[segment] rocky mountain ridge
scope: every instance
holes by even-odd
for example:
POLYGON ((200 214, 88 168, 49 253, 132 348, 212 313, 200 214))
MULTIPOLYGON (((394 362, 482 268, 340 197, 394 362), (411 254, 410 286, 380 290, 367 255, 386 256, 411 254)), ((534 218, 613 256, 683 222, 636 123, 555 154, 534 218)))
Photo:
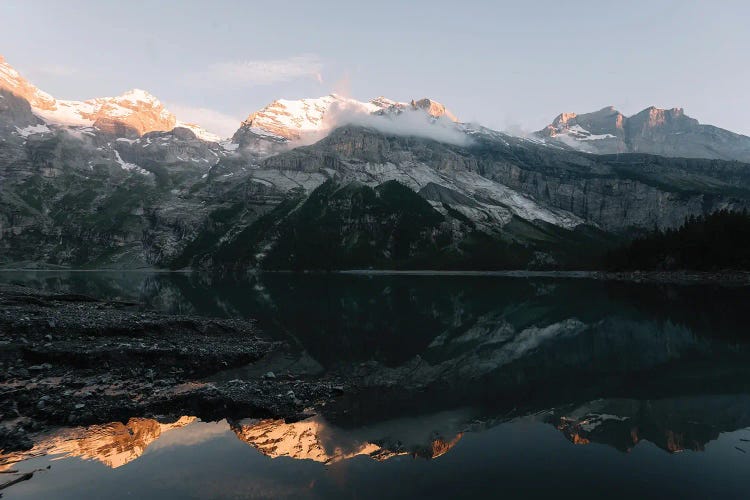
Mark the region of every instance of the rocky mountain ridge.
POLYGON ((578 150, 600 154, 631 153, 644 153, 675 157, 698 158, 711 158, 750 162, 750 137, 709 125, 702 124, 697 120, 686 115, 682 108, 662 109, 652 106, 628 118, 612 106, 594 112, 582 114, 562 113, 555 118, 552 123, 533 135, 546 143, 559 144, 578 150))

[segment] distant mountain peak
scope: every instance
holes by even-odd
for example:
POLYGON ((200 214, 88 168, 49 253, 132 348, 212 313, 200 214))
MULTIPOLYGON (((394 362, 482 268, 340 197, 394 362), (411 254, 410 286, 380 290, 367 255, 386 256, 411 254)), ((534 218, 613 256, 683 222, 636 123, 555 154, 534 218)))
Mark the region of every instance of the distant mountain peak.
POLYGON ((121 102, 125 101, 135 103, 144 103, 151 104, 155 106, 159 106, 161 104, 159 100, 154 96, 148 92, 141 89, 135 88, 127 91, 120 95, 113 98, 115 100, 121 102))
POLYGON ((651 106, 630 117, 631 119, 635 119, 643 117, 647 117, 648 120, 651 126, 659 125, 668 119, 678 119, 683 117, 687 117, 684 112, 683 108, 678 107, 672 108, 660 108, 655 106, 651 106))
POLYGON ((750 162, 750 138, 708 125, 701 125, 699 121, 686 115, 682 107, 666 108, 650 106, 635 114, 627 117, 610 106, 586 114, 562 113, 555 118, 551 124, 535 134, 543 140, 560 144, 582 151, 603 154, 635 152, 677 157, 715 158, 750 162))
POLYGON ((436 118, 442 117, 444 116, 455 122, 458 121, 457 117, 447 110, 443 104, 428 98, 423 98, 419 100, 411 100, 411 106, 416 109, 422 109, 430 115, 436 118))

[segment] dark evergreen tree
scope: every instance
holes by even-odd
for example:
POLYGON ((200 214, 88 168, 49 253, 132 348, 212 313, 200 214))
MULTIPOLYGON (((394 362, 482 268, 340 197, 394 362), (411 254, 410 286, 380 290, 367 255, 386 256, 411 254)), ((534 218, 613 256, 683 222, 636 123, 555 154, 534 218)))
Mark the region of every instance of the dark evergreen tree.
POLYGON ((726 269, 750 270, 750 218, 746 210, 738 212, 723 210, 704 216, 690 216, 680 228, 663 231, 656 230, 608 254, 606 261, 609 268, 613 270, 688 270, 711 271, 726 269))

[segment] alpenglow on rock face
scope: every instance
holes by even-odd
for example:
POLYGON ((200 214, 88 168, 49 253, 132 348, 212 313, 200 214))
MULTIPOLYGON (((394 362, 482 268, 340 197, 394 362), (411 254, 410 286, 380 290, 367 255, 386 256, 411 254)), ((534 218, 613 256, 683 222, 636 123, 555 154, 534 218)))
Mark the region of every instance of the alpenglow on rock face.
POLYGON ((710 125, 700 124, 697 120, 686 115, 682 108, 663 109, 650 107, 628 118, 611 106, 595 112, 582 114, 566 113, 558 115, 552 123, 534 134, 547 142, 561 144, 578 150, 601 154, 626 153, 645 153, 674 157, 697 158, 712 158, 750 162, 750 137, 738 134, 710 125))
POLYGON ((156 97, 141 89, 132 89, 118 96, 93 98, 85 101, 60 100, 39 89, 24 78, 0 56, 0 89, 26 100, 34 114, 47 124, 66 127, 95 127, 99 130, 117 136, 136 137, 152 131, 168 131, 178 126, 189 128, 202 139, 216 141, 218 137, 205 131, 199 127, 179 121, 156 97))

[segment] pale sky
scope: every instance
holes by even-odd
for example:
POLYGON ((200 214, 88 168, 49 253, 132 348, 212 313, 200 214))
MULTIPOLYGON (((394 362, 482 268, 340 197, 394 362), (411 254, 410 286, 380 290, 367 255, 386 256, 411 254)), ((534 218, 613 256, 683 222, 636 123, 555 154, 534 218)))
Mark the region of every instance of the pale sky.
POLYGON ((137 86, 154 94, 182 119, 193 120, 213 131, 229 135, 247 115, 277 98, 318 97, 335 91, 364 101, 380 95, 399 100, 430 97, 443 103, 463 121, 474 121, 496 129, 539 130, 562 111, 589 112, 612 104, 627 115, 649 106, 680 107, 700 121, 750 135, 750 2, 746 0, 552 1, 389 1, 368 2, 311 0, 305 1, 84 1, 0 0, 0 54, 36 85, 60 99, 81 99, 118 94, 137 86))

